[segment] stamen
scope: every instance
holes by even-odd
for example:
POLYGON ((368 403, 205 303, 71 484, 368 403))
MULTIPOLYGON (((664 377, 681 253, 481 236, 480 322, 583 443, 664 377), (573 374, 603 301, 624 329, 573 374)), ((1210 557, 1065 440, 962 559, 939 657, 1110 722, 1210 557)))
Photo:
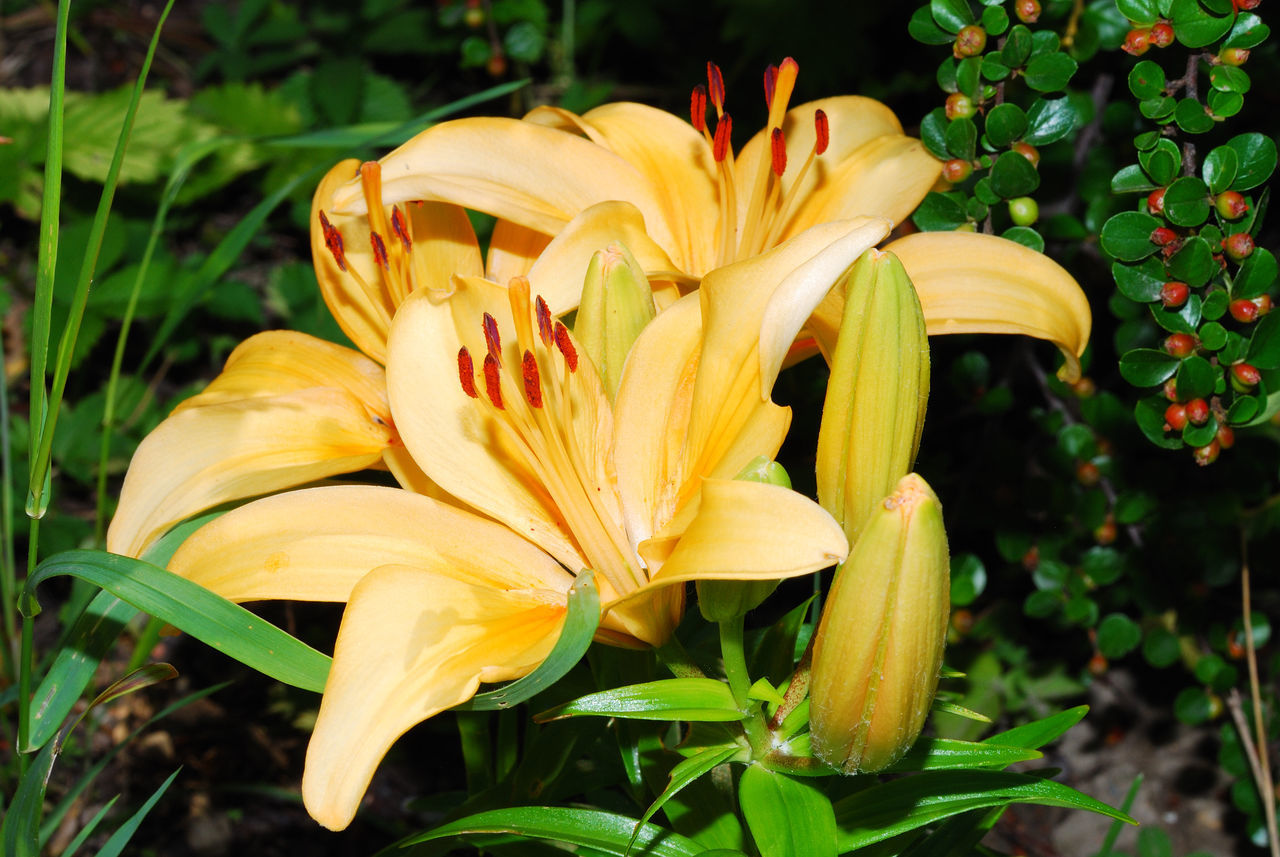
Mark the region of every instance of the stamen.
POLYGON ((341 271, 346 272, 347 268, 345 260, 343 240, 340 232, 335 228, 321 209, 319 216, 326 246, 341 271))
POLYGON ((500 380, 500 369, 498 361, 493 354, 487 354, 484 359, 483 370, 487 395, 494 407, 500 410, 504 410, 500 380))
POLYGON ((393 213, 391 222, 393 231, 400 240, 406 253, 410 253, 412 249, 412 244, 404 217, 400 209, 395 207, 393 213))
POLYGON ((478 398, 478 393, 475 384, 473 360, 467 348, 463 346, 459 350, 457 358, 461 385, 465 393, 472 398, 478 398))
POLYGON ((496 361, 500 359, 501 355, 501 340, 496 321, 492 315, 486 312, 483 317, 483 330, 489 357, 490 356, 496 361))
POLYGON ((707 62, 708 92, 711 101, 716 110, 718 117, 722 115, 725 98, 725 90, 723 76, 718 66, 712 62, 707 62))
POLYGON ((522 370, 526 399, 533 408, 542 408, 543 404, 539 372, 536 359, 531 351, 525 350, 522 361, 522 370))
POLYGON ((775 175, 780 178, 785 171, 787 156, 785 139, 781 128, 774 128, 771 133, 772 164, 772 168, 775 175))
POLYGON ((571 373, 576 372, 578 365, 578 356, 575 348, 569 336, 569 332, 563 323, 556 322, 554 330, 554 337, 557 348, 562 354, 571 373))
POLYGON ((764 84, 766 107, 769 110, 772 106, 778 75, 778 67, 774 65, 770 64, 766 69, 764 73, 764 84))
POLYGON ((389 270, 389 261, 386 246, 381 236, 376 232, 370 232, 371 242, 375 263, 385 270, 389 270))
POLYGON ((535 309, 538 326, 539 336, 545 346, 551 347, 554 337, 551 314, 548 306, 542 296, 538 295, 535 301, 535 309))
POLYGON ((723 162, 727 158, 730 148, 730 142, 732 127, 731 116, 726 113, 721 116, 715 130, 713 145, 713 151, 714 159, 718 162, 723 162))
POLYGON ((534 344, 532 326, 534 314, 530 300, 530 292, 531 286, 526 276, 515 276, 509 280, 507 292, 509 304, 512 314, 518 350, 532 348, 534 344))
POLYGON ((694 87, 692 92, 690 110, 691 122, 695 130, 701 133, 706 130, 706 118, 707 92, 705 85, 699 84, 694 87))
POLYGON ((816 141, 815 148, 815 155, 822 155, 828 147, 829 141, 829 125, 827 116, 823 110, 817 109, 814 116, 816 141))

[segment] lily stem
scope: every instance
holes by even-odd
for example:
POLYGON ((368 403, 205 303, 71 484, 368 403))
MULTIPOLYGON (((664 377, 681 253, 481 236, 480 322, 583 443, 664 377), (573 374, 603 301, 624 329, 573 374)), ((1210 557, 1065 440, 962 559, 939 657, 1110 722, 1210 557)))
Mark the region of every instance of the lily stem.
POLYGON ((745 656, 743 640, 744 624, 744 617, 740 615, 718 623, 719 628, 721 649, 725 673, 736 704, 745 711, 749 701, 748 694, 751 683, 745 656))
POLYGON ((677 637, 673 634, 665 643, 653 650, 661 663, 677 678, 705 677, 704 673, 680 643, 677 637))

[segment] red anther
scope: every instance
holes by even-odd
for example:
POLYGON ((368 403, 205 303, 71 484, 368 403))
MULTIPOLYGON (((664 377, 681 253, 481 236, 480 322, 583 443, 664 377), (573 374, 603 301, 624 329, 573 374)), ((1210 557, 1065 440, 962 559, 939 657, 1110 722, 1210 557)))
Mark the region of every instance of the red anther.
POLYGON ((787 159, 786 144, 782 130, 779 128, 774 128, 771 133, 772 168, 776 176, 781 177, 785 171, 787 159))
POLYGON ((484 359, 483 370, 487 395, 494 407, 504 409, 500 383, 499 364, 496 358, 491 354, 487 354, 484 359))
POLYGON ((770 64, 766 67, 763 78, 765 94, 766 108, 771 110, 777 83, 778 75, 778 66, 770 64))
POLYGON ((483 317, 483 330, 487 348, 488 354, 496 360, 500 360, 501 354, 501 340, 496 321, 492 315, 486 312, 483 317))
POLYGON ((692 89, 690 110, 691 122, 696 131, 703 132, 706 128, 706 119, 707 91, 705 85, 699 84, 692 89))
POLYGON ((571 373, 576 372, 578 365, 578 355, 569 334, 568 330, 563 323, 556 322, 554 329, 554 337, 557 348, 562 354, 571 373))
POLYGON ((554 338, 551 315, 548 306, 542 296, 538 295, 535 300, 535 309, 538 328, 539 336, 545 346, 550 347, 554 338))
POLYGON ((381 236, 376 232, 371 232, 370 237, 375 263, 385 270, 389 270, 389 262, 385 244, 381 236))
POLYGON ((393 207, 392 222, 393 231, 400 240, 406 253, 411 252, 412 244, 404 217, 399 207, 393 207))
POLYGON ((478 398, 478 393, 475 384, 473 360, 467 348, 463 346, 459 350, 457 358, 461 385, 465 393, 472 398, 478 398))
POLYGON ((814 116, 816 141, 815 148, 815 155, 822 155, 828 147, 830 138, 829 131, 829 124, 827 116, 823 110, 817 109, 814 116))
POLYGON ((538 367, 535 357, 530 351, 525 350, 522 360, 522 372, 526 399, 533 408, 542 408, 543 404, 538 367))
POLYGON ((346 271, 343 241, 341 234, 331 223, 321 209, 319 216, 326 246, 341 271, 346 271))
POLYGON ((707 62, 707 68, 709 97, 718 114, 722 114, 725 97, 725 90, 722 72, 714 62, 707 62))
POLYGON ((716 162, 723 162, 727 156, 729 151, 732 126, 731 116, 726 113, 721 116, 716 128, 713 139, 713 154, 716 162))

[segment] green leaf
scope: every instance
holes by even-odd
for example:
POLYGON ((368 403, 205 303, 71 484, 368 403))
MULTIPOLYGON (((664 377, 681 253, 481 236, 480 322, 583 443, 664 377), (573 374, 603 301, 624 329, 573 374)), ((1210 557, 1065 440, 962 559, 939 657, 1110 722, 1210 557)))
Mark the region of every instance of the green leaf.
POLYGON ((1130 164, 1120 169, 1111 179, 1111 191, 1115 194, 1139 192, 1147 193, 1159 187, 1151 181, 1139 164, 1130 164))
POLYGON ((1034 749, 996 742, 986 741, 979 743, 960 740, 929 737, 922 737, 899 760, 884 770, 885 773, 902 773, 935 770, 951 770, 987 767, 1004 767, 1018 762, 1034 760, 1042 756, 1034 749))
POLYGON ((1256 246, 1252 254, 1243 262, 1232 283, 1231 290, 1232 298, 1250 298, 1257 297, 1268 291, 1277 279, 1278 269, 1276 257, 1267 249, 1256 246))
POLYGON ((960 118, 950 122, 946 129, 945 138, 947 151, 953 157, 971 161, 974 158, 978 133, 976 125, 970 118, 960 118))
POLYGON ((972 553, 964 553, 953 556, 950 564, 951 598, 952 604, 956 606, 968 606, 984 591, 987 580, 987 573, 981 559, 972 553))
POLYGON ((178 575, 137 559, 96 551, 74 550, 60 553, 41 562, 24 587, 21 605, 29 616, 40 611, 34 596, 35 588, 50 577, 68 575, 82 579, 109 592, 141 610, 172 625, 245 664, 284 683, 317 692, 323 691, 331 659, 247 610, 178 575))
POLYGON ((1180 226, 1198 226, 1208 219, 1211 204, 1208 186, 1200 178, 1190 176, 1177 179, 1167 188, 1164 198, 1164 214, 1171 223, 1180 226))
POLYGON ((1272 312, 1257 323, 1250 340, 1248 362, 1260 369, 1267 370, 1280 369, 1280 312, 1272 312))
POLYGON ((1180 656, 1180 646, 1177 636, 1165 628, 1157 625, 1148 632, 1143 642, 1143 657, 1152 665, 1158 667, 1167 667, 1176 662, 1180 656))
POLYGON ((1146 99, 1161 96, 1166 85, 1166 77, 1161 67, 1157 63, 1145 60, 1136 64, 1129 74, 1128 81, 1130 90, 1138 99, 1146 99))
POLYGON ((1157 21, 1160 16, 1156 0, 1116 0, 1116 7, 1121 14, 1135 25, 1142 26, 1149 26, 1157 21))
POLYGON ((137 811, 115 831, 98 852, 97 857, 119 857, 142 822, 171 785, 176 778, 181 769, 180 768, 172 773, 151 795, 137 811))
POLYGON ((1223 37, 1232 27, 1232 20, 1230 16, 1218 17, 1211 14, 1201 6, 1198 0, 1172 0, 1169 16, 1172 21, 1176 38, 1180 43, 1189 48, 1198 48, 1205 47, 1223 37))
POLYGON ((1029 58, 1033 45, 1032 33, 1027 27, 1021 24, 1017 24, 1012 27, 1001 50, 1001 57, 1004 64, 1012 68, 1021 67, 1029 58))
POLYGON ((1248 73, 1238 67, 1223 65, 1218 65, 1210 68, 1210 83, 1213 88, 1221 91, 1245 94, 1251 89, 1251 81, 1248 73))
POLYGON ((1177 372, 1176 381, 1179 397, 1185 400, 1200 397, 1207 397, 1213 394, 1216 381, 1221 376, 1221 371, 1215 367, 1206 359, 1198 355, 1192 355, 1182 360, 1177 372))
POLYGON ((684 788, 717 766, 727 761, 742 752, 742 748, 736 744, 732 745, 709 747, 675 765, 670 772, 668 784, 661 794, 652 802, 636 826, 632 842, 657 810, 684 788))
POLYGON ((739 804, 762 857, 835 857, 837 833, 832 805, 814 785, 752 764, 745 769, 739 782, 739 804))
POLYGON ((944 108, 936 108, 924 117, 921 126, 921 139, 932 155, 941 159, 945 159, 949 157, 946 147, 946 130, 949 123, 946 117, 944 108))
POLYGON ((1191 134, 1205 133, 1216 127, 1213 119, 1206 111, 1204 105, 1194 98, 1184 98, 1178 102, 1174 112, 1174 120, 1180 129, 1191 134))
POLYGON ((1226 291, 1215 289, 1207 294, 1202 303, 1202 318, 1212 321, 1221 318, 1228 308, 1228 297, 1226 291))
POLYGON ((1015 727, 984 739, 984 743, 1038 749, 1054 741, 1076 724, 1088 713, 1089 706, 1081 705, 1032 722, 1015 727))
POLYGON ((976 22, 967 0, 931 0, 930 5, 932 16, 938 26, 950 33, 955 34, 965 26, 976 22))
POLYGON ((1052 92, 1064 89, 1074 74, 1078 66, 1075 60, 1066 54, 1054 52, 1037 56, 1028 63, 1025 73, 1025 78, 1028 86, 1039 92, 1052 92))
POLYGON ((1027 114, 1018 105, 1007 102, 994 107, 988 112, 984 128, 987 139, 993 147, 1004 148, 1020 138, 1028 128, 1027 114))
POLYGON ((1237 174, 1239 160, 1235 150, 1227 146, 1219 146, 1211 150, 1206 157, 1202 166, 1202 174, 1211 192, 1217 194, 1229 189, 1237 174))
POLYGON ((925 773, 871 786, 835 803, 839 850, 842 854, 970 810, 1021 803, 1029 803, 1087 810, 1134 824, 1126 815, 1088 796, 1053 781, 1023 774, 986 771, 942 771, 925 773))
POLYGON ((1214 89, 1209 91, 1206 99, 1208 108, 1213 118, 1219 119, 1234 116, 1243 108, 1244 100, 1242 95, 1237 92, 1226 92, 1214 89))
POLYGON ((996 59, 994 54, 987 54, 982 59, 981 73, 983 78, 987 80, 997 82, 1002 81, 1008 78, 1012 71, 1008 66, 996 59))
POLYGON ((1139 161, 1143 168, 1157 185, 1162 186, 1170 184, 1176 177, 1181 164, 1181 151, 1173 141, 1167 138, 1161 138, 1154 147, 1139 152, 1139 161))
POLYGON ((1173 279, 1184 282, 1194 288, 1205 285, 1221 268, 1213 258, 1213 251, 1207 241, 1202 236, 1192 236, 1185 241, 1181 249, 1168 260, 1169 271, 1173 279))
POLYGON ((1122 657, 1138 646, 1142 638, 1141 629, 1131 618, 1119 613, 1112 613, 1105 617, 1097 627, 1097 637, 1100 654, 1110 659, 1122 657))
POLYGON ((954 40, 954 35, 943 30, 936 24, 928 6, 917 7, 908 24, 908 33, 915 40, 924 44, 933 45, 951 44, 954 40))
POLYGON ((1023 139, 1029 144, 1040 146, 1059 141, 1070 135, 1077 125, 1079 116, 1067 97, 1053 99, 1035 99, 1028 112, 1028 130, 1023 139))
POLYGON ((536 24, 529 21, 522 21, 513 25, 506 33, 503 38, 504 48, 508 56, 519 61, 528 62, 536 62, 542 58, 546 44, 546 37, 536 24))
POLYGON ((1174 703, 1174 714, 1182 722, 1193 726, 1208 722, 1212 716, 1213 706, 1206 692, 1201 687, 1186 687, 1176 697, 1174 703))
POLYGON ((1180 361, 1163 350, 1141 348, 1129 351, 1122 356, 1119 365, 1121 374, 1128 382, 1137 386, 1157 386, 1177 373, 1180 361))
POLYGON ((1013 226, 1001 233, 1001 237, 1023 245, 1038 252, 1043 252, 1045 247, 1044 239, 1033 227, 1013 226))
POLYGON ((744 715, 738 709, 727 684, 710 678, 677 678, 625 686, 584 696, 536 715, 535 722, 543 722, 567 717, 589 715, 651 720, 740 721, 744 715))
POLYGON ((1175 436, 1169 436, 1164 429, 1164 415, 1168 402, 1163 396, 1151 396, 1138 401, 1135 407, 1135 421, 1145 436, 1156 446, 1167 449, 1180 449, 1183 445, 1181 439, 1175 436))
POLYGON ((592 571, 588 569, 578 574, 568 594, 566 619, 560 635, 551 653, 533 672, 498 689, 477 695, 467 702, 454 708, 458 710, 496 710, 509 708, 524 701, 545 690, 568 673, 579 661, 589 648, 600 619, 600 599, 592 571))
POLYGON ((976 100, 980 97, 980 80, 982 61, 981 57, 968 57, 958 61, 956 67, 956 82, 958 90, 976 100))
POLYGON ((46 788, 56 756, 53 743, 49 743, 40 752, 22 777, 7 807, 3 821, 0 825, 0 845, 4 854, 10 857, 38 857, 40 850, 38 838, 38 825, 42 815, 46 788))
POLYGON ((1001 197, 1007 199, 1031 194, 1039 185, 1039 175, 1035 168, 1027 159, 1017 152, 1009 151, 1000 155, 991 169, 990 178, 993 191, 1001 197))
POLYGON ((1176 108, 1176 100, 1170 96, 1162 96, 1144 100, 1139 103, 1139 111, 1146 118, 1162 123, 1168 121, 1172 116, 1176 108))
MULTIPOLYGON (((512 834, 526 838, 568 843, 616 857, 625 857, 636 825, 635 819, 601 810, 572 808, 528 806, 501 809, 482 812, 450 822, 435 829, 412 837, 399 844, 406 846, 457 836, 463 837, 490 834, 512 834)), ((705 852, 705 848, 691 840, 652 824, 641 825, 632 853, 640 857, 694 857, 705 852)))
POLYGON ((982 11, 981 24, 990 36, 997 37, 1003 34, 1009 26, 1009 20, 1008 13, 999 5, 988 5, 982 11))
POLYGON ((1238 16, 1227 38, 1221 48, 1229 48, 1250 49, 1258 46, 1268 38, 1270 33, 1269 27, 1255 14, 1247 12, 1242 12, 1238 16))
POLYGON ((1218 429, 1217 417, 1211 416, 1209 420, 1201 425, 1187 424, 1182 431, 1182 441, 1193 448, 1204 446, 1211 442, 1215 437, 1218 429))
POLYGON ((1216 322, 1208 322, 1201 326, 1198 333, 1202 346, 1211 351, 1216 351, 1220 349, 1227 343, 1228 337, 1226 329, 1220 324, 1216 322))
POLYGON ((1248 190, 1263 184, 1268 180, 1275 169, 1277 160, 1277 149, 1275 141, 1269 136, 1257 132, 1238 135, 1225 144, 1235 151, 1238 157, 1238 168, 1236 177, 1230 188, 1239 191, 1248 190))
POLYGON ((1159 300, 1166 279, 1163 266, 1157 259, 1148 259, 1140 264, 1128 264, 1120 262, 1113 263, 1111 270, 1120 292, 1131 300, 1143 303, 1159 300))
POLYGON ((1151 233, 1161 225, 1160 221, 1145 212, 1129 211, 1120 213, 1107 220, 1102 229, 1100 239, 1102 250, 1116 259, 1128 262, 1139 261, 1155 253, 1158 248, 1151 241, 1151 233))

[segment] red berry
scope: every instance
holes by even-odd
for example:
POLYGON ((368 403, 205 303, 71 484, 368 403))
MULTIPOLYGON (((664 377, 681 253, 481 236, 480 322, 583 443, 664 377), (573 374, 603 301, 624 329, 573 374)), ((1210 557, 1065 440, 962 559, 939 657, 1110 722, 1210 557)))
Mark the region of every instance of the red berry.
POLYGON ((1233 4, 1237 10, 1243 10, 1247 11, 1255 8, 1260 4, 1261 0, 1233 0, 1233 4))
POLYGON ((1259 312, 1259 308, 1252 300, 1246 299, 1236 299, 1231 302, 1228 308, 1231 315, 1234 319, 1242 323, 1251 323, 1257 319, 1259 312))
POLYGON ((1097 485, 1101 478, 1101 474, 1097 465, 1090 461, 1079 461, 1076 466, 1076 477, 1080 484, 1086 487, 1091 487, 1097 485))
POLYGON ((1221 449, 1229 449, 1234 445, 1235 439, 1235 435, 1234 430, 1230 427, 1222 424, 1217 430, 1215 438, 1221 449))
POLYGON ((947 181, 953 184, 962 182, 972 174, 973 170, 972 163, 962 159, 954 158, 944 162, 942 170, 942 177, 947 181))
POLYGON ((1232 384, 1238 390, 1243 392, 1256 386, 1261 379, 1261 372, 1254 366, 1247 363, 1237 363, 1230 367, 1232 384))
POLYGON ((1109 666, 1107 658, 1100 653, 1095 653, 1090 660, 1087 667, 1089 672, 1095 676, 1100 676, 1106 673, 1109 666))
POLYGON ((1198 465, 1202 466, 1206 466, 1217 460, 1221 449, 1218 439, 1213 439, 1205 446, 1193 449, 1193 458, 1198 465))
POLYGON ((1196 347, 1196 342, 1195 338, 1188 334, 1182 333, 1174 333, 1165 339, 1163 345, 1165 351, 1171 355, 1181 359, 1190 356, 1194 351, 1196 347))
POLYGON ((1254 242, 1251 236, 1246 232, 1242 232, 1225 237, 1221 242, 1226 255, 1234 261, 1239 262, 1251 255, 1254 249, 1254 242))
POLYGON ((987 33, 980 25, 972 24, 961 28, 956 37, 953 47, 953 55, 958 59, 980 55, 986 47, 987 39, 987 33))
POLYGON ((1177 308, 1185 304, 1189 296, 1189 287, 1185 283, 1174 281, 1163 283, 1160 299, 1163 305, 1167 308, 1177 308))
POLYGON ((1185 408, 1185 414, 1188 421, 1194 425, 1203 425, 1208 421, 1210 414, 1210 410, 1207 402, 1202 398, 1195 398, 1186 403, 1185 408))
POLYGON ((1149 50, 1151 42, 1151 30, 1144 28, 1135 28, 1128 32, 1122 45, 1122 50, 1134 56, 1139 56, 1146 53, 1149 50))
POLYGON ((1167 407, 1164 414, 1165 420, 1164 427, 1166 431, 1174 431, 1179 432, 1186 426, 1188 419, 1185 406, 1174 402, 1167 407))
POLYGON ((951 621, 952 626, 959 635, 967 635, 972 629, 975 621, 972 612, 965 608, 959 608, 953 613, 951 621))
POLYGON ((1215 200, 1215 206, 1219 215, 1228 220, 1238 220, 1248 211, 1249 207, 1243 195, 1236 191, 1229 190, 1218 194, 1215 200))
POLYGON ((1073 392, 1077 397, 1082 399, 1089 398, 1096 394, 1096 384, 1094 380, 1087 376, 1082 376, 1080 379, 1070 385, 1073 392))
POLYGON ((1163 214, 1164 208, 1164 204, 1165 188, 1159 188, 1149 194, 1147 200, 1148 212, 1153 215, 1159 216, 1163 214))
POLYGON ((507 60, 505 55, 500 51, 495 51, 489 58, 486 64, 486 70, 491 77, 497 78, 501 77, 506 73, 507 65, 507 60))
POLYGON ((1040 160, 1040 153, 1036 147, 1026 142, 1018 141, 1011 146, 1011 150, 1023 155, 1034 167, 1038 167, 1040 160))
POLYGON ((1178 239, 1178 234, 1171 229, 1166 227, 1158 227, 1150 234, 1150 241, 1158 246, 1166 246, 1178 239))
POLYGON ((948 119, 953 120, 961 118, 971 118, 976 114, 977 109, 972 100, 967 95, 958 92, 948 95, 945 104, 945 112, 948 119))
POLYGON ((1217 58, 1220 63, 1224 65, 1233 66, 1237 67, 1244 64, 1248 59, 1250 55, 1250 50, 1239 48, 1226 48, 1219 53, 1217 58))
POLYGON ((1272 300, 1269 295, 1264 294, 1252 300, 1258 308, 1258 315, 1263 316, 1269 313, 1272 308, 1272 300))
POLYGON ((1015 13, 1021 22, 1027 24, 1036 22, 1042 10, 1041 5, 1037 0, 1016 0, 1015 5, 1015 13))
POLYGON ((1172 402, 1178 401, 1178 398, 1176 386, 1176 379, 1170 378, 1164 382, 1163 389, 1163 393, 1166 399, 1172 402))
POLYGON ((1169 46, 1174 41, 1174 30, 1168 21, 1159 21, 1151 27, 1149 39, 1151 44, 1159 48, 1163 48, 1169 46))

